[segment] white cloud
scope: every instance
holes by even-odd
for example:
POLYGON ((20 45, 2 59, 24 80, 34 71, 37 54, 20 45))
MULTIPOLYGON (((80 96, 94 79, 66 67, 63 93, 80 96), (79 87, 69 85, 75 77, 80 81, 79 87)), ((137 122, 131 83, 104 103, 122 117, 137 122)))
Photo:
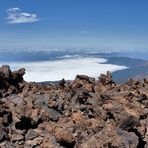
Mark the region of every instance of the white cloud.
POLYGON ((13 70, 18 69, 24 67, 26 70, 26 74, 24 75, 24 79, 27 81, 33 81, 37 82, 48 81, 53 81, 60 80, 63 78, 65 78, 67 80, 73 80, 77 74, 83 74, 97 78, 101 73, 106 73, 106 71, 110 71, 112 72, 128 68, 126 66, 122 66, 110 64, 108 64, 104 63, 108 60, 101 58, 84 58, 80 57, 78 58, 66 59, 62 59, 50 61, 29 62, 15 63, 8 63, 11 67, 13 70))
POLYGON ((9 8, 11 9, 7 9, 8 17, 5 19, 7 19, 7 23, 12 24, 26 23, 30 23, 39 21, 39 20, 36 14, 24 12, 21 12, 23 11, 19 8, 9 8))

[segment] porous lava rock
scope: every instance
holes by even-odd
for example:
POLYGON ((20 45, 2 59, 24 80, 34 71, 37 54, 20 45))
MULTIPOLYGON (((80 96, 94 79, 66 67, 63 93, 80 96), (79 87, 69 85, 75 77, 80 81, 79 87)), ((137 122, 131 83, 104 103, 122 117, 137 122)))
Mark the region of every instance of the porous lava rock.
POLYGON ((107 71, 107 75, 102 74, 97 80, 93 78, 83 75, 77 75, 75 80, 69 81, 62 80, 57 84, 39 84, 31 82, 25 82, 22 77, 25 73, 25 69, 16 70, 12 72, 8 65, 5 65, 0 68, 0 147, 5 148, 81 148, 148 148, 148 80, 144 79, 144 81, 136 81, 131 79, 123 84, 116 84, 112 79, 111 73, 107 71))

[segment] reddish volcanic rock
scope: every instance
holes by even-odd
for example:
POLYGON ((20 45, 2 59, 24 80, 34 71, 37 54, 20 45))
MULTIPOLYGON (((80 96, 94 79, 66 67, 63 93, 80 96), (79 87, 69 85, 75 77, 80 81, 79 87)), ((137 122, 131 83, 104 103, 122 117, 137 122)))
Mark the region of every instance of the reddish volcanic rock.
POLYGON ((116 84, 112 79, 111 73, 107 71, 107 75, 101 75, 98 80, 84 75, 77 75, 75 80, 71 81, 66 81, 63 79, 57 84, 44 84, 28 83, 23 80, 23 76, 25 73, 25 69, 22 69, 12 72, 8 65, 5 65, 0 68, 0 147, 5 148, 13 147, 24 148, 30 148, 34 147, 39 148, 103 148, 118 148, 122 147, 131 148, 148 148, 148 80, 144 79, 144 82, 135 81, 131 79, 126 84, 116 84))

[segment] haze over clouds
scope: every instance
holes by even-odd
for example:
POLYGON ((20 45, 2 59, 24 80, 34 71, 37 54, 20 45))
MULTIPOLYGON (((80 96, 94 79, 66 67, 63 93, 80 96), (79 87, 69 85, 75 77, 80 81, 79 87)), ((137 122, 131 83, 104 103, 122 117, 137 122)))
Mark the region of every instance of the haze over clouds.
POLYGON ((60 60, 36 62, 22 63, 12 63, 8 64, 13 68, 11 69, 17 69, 23 67, 26 69, 26 73, 24 77, 25 80, 28 81, 42 82, 43 81, 55 81, 60 80, 63 78, 65 78, 67 80, 73 80, 77 74, 83 74, 97 78, 101 73, 106 73, 108 70, 112 72, 119 70, 125 69, 128 67, 115 65, 110 64, 106 64, 104 63, 108 60, 101 58, 77 58, 75 59, 68 59, 60 60))
POLYGON ((36 14, 25 12, 21 12, 23 11, 19 8, 9 8, 11 9, 7 9, 8 17, 5 19, 7 19, 7 23, 12 24, 29 23, 31 23, 39 21, 39 20, 36 14))

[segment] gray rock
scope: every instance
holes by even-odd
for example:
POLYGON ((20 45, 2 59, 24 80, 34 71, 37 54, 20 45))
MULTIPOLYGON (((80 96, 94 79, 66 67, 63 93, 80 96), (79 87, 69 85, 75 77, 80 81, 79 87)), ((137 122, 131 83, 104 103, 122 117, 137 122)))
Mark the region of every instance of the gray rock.
POLYGON ((20 69, 16 72, 21 76, 23 76, 25 73, 25 69, 23 68, 20 69))
POLYGON ((34 101, 34 105, 39 106, 40 106, 40 107, 45 105, 46 107, 48 105, 48 101, 46 97, 43 95, 38 95, 36 100, 34 101))
POLYGON ((45 109, 48 114, 50 120, 56 121, 60 118, 61 114, 55 110, 51 108, 47 108, 47 106, 45 109))
POLYGON ((136 136, 134 132, 129 132, 129 133, 125 131, 123 131, 123 130, 119 128, 118 130, 117 128, 117 132, 120 136, 123 142, 126 147, 135 148, 138 146, 138 139, 137 134, 136 136))
POLYGON ((39 136, 38 135, 33 129, 29 129, 31 130, 28 130, 27 134, 25 136, 26 141, 27 140, 31 140, 39 136))
POLYGON ((20 141, 24 139, 24 136, 20 134, 13 134, 12 139, 13 142, 18 141, 20 141))
POLYGON ((137 118, 133 116, 127 116, 129 115, 125 116, 124 116, 121 118, 120 125, 119 127, 124 130, 129 127, 134 127, 136 124, 137 126, 138 120, 137 118))
POLYGON ((0 73, 2 73, 5 79, 9 79, 10 77, 11 71, 9 66, 7 65, 3 65, 0 69, 0 73))
POLYGON ((0 142, 2 142, 6 140, 8 138, 7 129, 3 127, 0 127, 0 142))

